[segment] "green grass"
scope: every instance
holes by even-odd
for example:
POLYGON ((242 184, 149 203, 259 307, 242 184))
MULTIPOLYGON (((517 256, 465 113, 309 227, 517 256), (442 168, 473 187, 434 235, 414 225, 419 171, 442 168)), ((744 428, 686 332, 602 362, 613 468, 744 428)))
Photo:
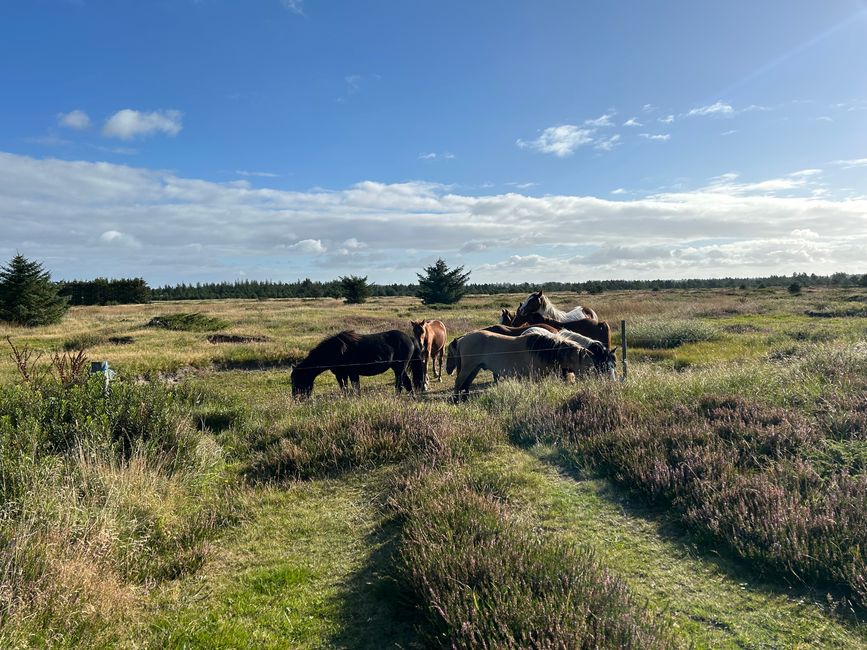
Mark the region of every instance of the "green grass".
POLYGON ((199 332, 210 332, 219 330, 229 326, 228 321, 196 312, 189 313, 180 313, 159 315, 151 318, 147 323, 147 327, 164 329, 174 331, 199 332))

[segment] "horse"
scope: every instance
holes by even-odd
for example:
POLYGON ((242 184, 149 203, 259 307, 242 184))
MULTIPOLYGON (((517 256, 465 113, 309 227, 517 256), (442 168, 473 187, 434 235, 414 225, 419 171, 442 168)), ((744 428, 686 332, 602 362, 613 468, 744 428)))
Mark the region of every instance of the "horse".
POLYGON ((551 326, 545 327, 540 325, 526 328, 521 336, 535 335, 546 336, 556 339, 563 339, 571 341, 586 349, 591 355, 596 373, 612 379, 616 379, 616 347, 612 349, 607 348, 600 342, 568 330, 552 331, 551 326))
POLYGON ((346 391, 350 382, 355 392, 360 394, 360 376, 371 376, 383 373, 390 369, 395 373, 394 385, 398 395, 403 387, 410 393, 424 389, 424 373, 418 346, 410 336, 398 330, 391 330, 381 333, 361 335, 353 331, 344 331, 323 340, 299 363, 293 368, 291 376, 293 397, 307 397, 312 394, 314 381, 319 374, 329 370, 335 375, 341 390, 346 391), (407 374, 408 368, 412 373, 412 384, 407 374))
POLYGON ((487 327, 482 329, 481 331, 486 331, 508 336, 519 336, 524 334, 529 328, 537 328, 545 330, 555 334, 559 329, 547 324, 531 324, 527 323, 520 326, 512 326, 500 324, 487 327))
POLYGON ((499 376, 527 377, 559 371, 565 376, 569 372, 584 374, 594 367, 591 356, 587 350, 572 341, 534 334, 514 337, 481 330, 464 335, 451 343, 449 360, 451 364, 453 345, 457 363, 457 375, 454 392, 456 399, 469 392, 469 388, 479 371, 486 369, 499 376))
POLYGON ((522 302, 518 308, 516 316, 527 315, 537 313, 545 317, 561 322, 566 322, 589 318, 598 321, 598 317, 594 310, 584 307, 578 306, 568 312, 563 311, 554 306, 548 298, 544 295, 542 290, 531 294, 522 302))
POLYGON ((425 383, 427 384, 428 368, 432 357, 434 361, 433 365, 434 375, 438 382, 442 382, 442 371, 447 333, 445 325, 439 320, 424 320, 420 321, 411 321, 413 335, 419 345, 424 366, 425 383), (437 374, 437 358, 439 362, 439 371, 437 374))
POLYGON ((608 348, 611 348, 611 329, 607 321, 600 321, 593 319, 583 319, 566 322, 562 322, 536 314, 525 315, 516 315, 510 326, 517 327, 531 325, 546 325, 559 330, 566 330, 578 333, 600 342, 608 348))
POLYGON ((504 325, 511 326, 515 317, 508 309, 504 308, 501 311, 500 324, 504 325))
POLYGON ((449 344, 447 352, 446 369, 447 374, 451 375, 456 371, 460 372, 460 358, 458 345, 459 341, 462 337, 457 337, 449 344))

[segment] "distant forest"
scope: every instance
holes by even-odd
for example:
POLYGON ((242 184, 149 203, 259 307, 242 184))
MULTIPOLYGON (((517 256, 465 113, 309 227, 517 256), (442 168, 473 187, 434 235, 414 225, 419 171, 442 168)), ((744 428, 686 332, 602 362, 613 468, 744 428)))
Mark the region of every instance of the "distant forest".
MULTIPOLYGON (((94 280, 76 280, 61 283, 60 294, 68 296, 71 305, 127 304, 171 300, 253 299, 342 297, 341 282, 337 280, 324 282, 307 279, 295 282, 245 281, 169 285, 151 289, 143 279, 112 279, 98 278, 94 280)), ((803 287, 816 286, 867 286, 867 276, 838 273, 828 276, 802 274, 776 275, 766 277, 669 280, 612 280, 577 282, 503 283, 467 284, 468 293, 488 295, 502 293, 528 294, 537 290, 599 294, 607 291, 635 289, 651 290, 672 289, 789 287, 794 282, 803 287)), ((371 284, 371 296, 416 296, 418 284, 371 284)))

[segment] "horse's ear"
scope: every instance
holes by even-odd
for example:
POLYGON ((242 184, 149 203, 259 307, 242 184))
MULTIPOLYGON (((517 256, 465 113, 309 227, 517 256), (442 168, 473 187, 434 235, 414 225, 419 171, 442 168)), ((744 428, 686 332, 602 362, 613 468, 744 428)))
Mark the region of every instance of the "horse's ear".
POLYGON ((412 327, 414 327, 420 325, 420 322, 418 321, 410 320, 410 323, 412 327))
POLYGON ((613 354, 617 351, 618 347, 619 346, 613 346, 615 347, 611 348, 610 352, 613 354))
POLYGON ((541 288, 537 293, 538 297, 540 297, 540 299, 543 295, 543 291, 541 288))

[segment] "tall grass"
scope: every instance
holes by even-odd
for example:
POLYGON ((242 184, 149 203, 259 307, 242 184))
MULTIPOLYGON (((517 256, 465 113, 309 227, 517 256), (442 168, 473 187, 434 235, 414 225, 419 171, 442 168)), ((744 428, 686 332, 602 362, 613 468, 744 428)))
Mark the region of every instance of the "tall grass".
POLYGON ((116 631, 134 623, 134 613, 150 585, 198 568, 206 554, 209 532, 225 518, 226 474, 221 450, 213 440, 194 430, 183 412, 165 389, 116 383, 106 395, 100 382, 96 380, 68 388, 53 384, 7 387, 0 390, 0 635, 0 647, 29 647, 37 645, 83 645, 92 647, 116 642, 116 631))

